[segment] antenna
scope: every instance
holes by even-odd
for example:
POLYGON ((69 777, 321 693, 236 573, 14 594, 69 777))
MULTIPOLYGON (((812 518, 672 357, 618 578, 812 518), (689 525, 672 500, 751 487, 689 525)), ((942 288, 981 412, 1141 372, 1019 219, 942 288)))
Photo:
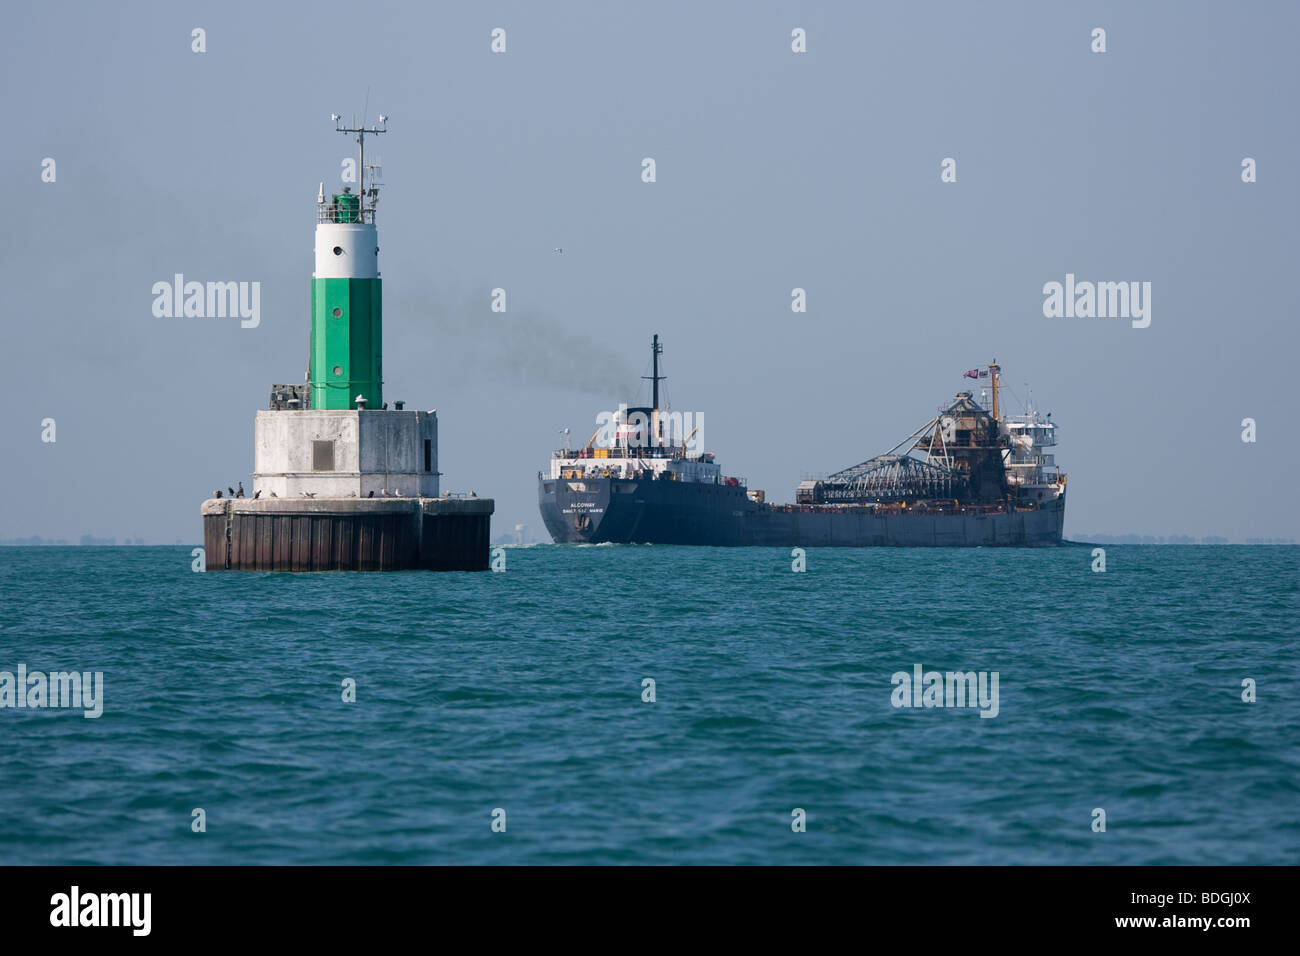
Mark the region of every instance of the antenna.
POLYGON ((355 125, 355 117, 351 127, 344 126, 341 116, 332 112, 331 117, 336 123, 336 132, 355 134, 359 149, 359 160, 358 167, 361 180, 359 187, 360 199, 362 206, 361 217, 364 222, 368 210, 372 222, 378 193, 375 177, 380 168, 378 162, 372 164, 371 186, 367 189, 365 180, 367 167, 365 161, 365 135, 376 135, 387 132, 386 128, 387 116, 380 113, 377 126, 365 127, 364 120, 360 126, 355 125), (369 196, 369 206, 365 204, 369 196))
POLYGON ((378 155, 374 155, 365 168, 370 172, 370 187, 371 205, 372 209, 377 201, 378 187, 382 184, 377 180, 382 173, 382 160, 378 155))

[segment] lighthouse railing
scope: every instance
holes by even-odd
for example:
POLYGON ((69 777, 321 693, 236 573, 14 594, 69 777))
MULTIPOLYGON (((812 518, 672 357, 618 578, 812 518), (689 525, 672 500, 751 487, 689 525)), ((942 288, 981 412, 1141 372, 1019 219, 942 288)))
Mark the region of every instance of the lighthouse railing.
POLYGON ((318 224, 331 223, 342 223, 347 224, 364 223, 373 224, 375 220, 375 206, 348 207, 333 203, 318 204, 318 224))

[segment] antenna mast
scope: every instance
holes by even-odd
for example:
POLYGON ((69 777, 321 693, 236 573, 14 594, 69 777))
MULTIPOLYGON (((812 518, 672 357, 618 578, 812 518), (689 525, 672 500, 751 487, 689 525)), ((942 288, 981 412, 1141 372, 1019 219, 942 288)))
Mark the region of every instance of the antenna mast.
MULTIPOLYGON (((359 148, 358 167, 360 200, 362 207, 363 222, 368 209, 372 222, 378 192, 372 171, 370 187, 368 191, 365 182, 366 171, 364 142, 367 134, 376 135, 386 132, 387 115, 379 114, 378 125, 370 127, 364 126, 364 119, 360 126, 348 127, 344 125, 340 114, 335 113, 330 116, 336 123, 336 131, 344 133, 355 134, 359 148), (369 206, 365 205, 369 196, 369 206)), ((377 162, 373 169, 379 169, 377 162)))

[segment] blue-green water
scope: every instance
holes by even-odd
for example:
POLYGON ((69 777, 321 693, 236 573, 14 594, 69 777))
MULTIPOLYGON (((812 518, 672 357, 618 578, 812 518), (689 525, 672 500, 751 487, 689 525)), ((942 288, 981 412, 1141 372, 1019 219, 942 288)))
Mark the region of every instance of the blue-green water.
POLYGON ((1300 666, 1296 665, 1300 547, 1107 547, 1107 571, 1094 574, 1090 550, 809 550, 807 572, 793 573, 787 551, 598 546, 508 549, 505 574, 193 574, 189 548, 0 548, 0 669, 104 671, 104 715, 94 720, 70 710, 0 709, 0 863, 1295 863, 1300 845, 1300 666), (976 708, 893 708, 891 674, 924 669, 999 672, 999 714, 983 719, 976 708), (1257 681, 1257 703, 1242 702, 1242 679, 1257 681), (193 808, 206 810, 207 832, 191 832, 193 808), (1106 833, 1092 832, 1094 807, 1106 810, 1106 833), (795 807, 807 811, 806 833, 791 830, 795 807), (356 703, 342 702, 344 679, 356 680, 356 703), (491 831, 494 808, 505 809, 506 832, 491 831), (643 678, 655 680, 655 702, 643 702, 643 678))

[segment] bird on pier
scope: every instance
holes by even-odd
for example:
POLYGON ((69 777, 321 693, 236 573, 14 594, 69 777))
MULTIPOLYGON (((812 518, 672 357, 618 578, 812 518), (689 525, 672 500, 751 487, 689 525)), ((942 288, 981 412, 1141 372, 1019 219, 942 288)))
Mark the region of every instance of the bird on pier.
POLYGON ((258 499, 262 493, 261 490, 256 490, 253 496, 254 500, 258 499))
POLYGON ((222 493, 219 488, 213 491, 213 497, 217 499, 221 499, 223 497, 222 493))
POLYGON ((230 496, 233 497, 235 496, 235 492, 234 488, 228 486, 227 490, 230 496))
POLYGON ((236 498, 243 498, 245 495, 244 489, 242 487, 242 482, 238 482, 238 490, 236 494, 236 498))
POLYGON ((388 402, 383 402, 381 408, 382 406, 382 410, 388 410, 389 405, 388 402))
POLYGON ((273 498, 278 498, 278 495, 273 491, 270 492, 270 497, 273 498))
POLYGON ((303 495, 301 496, 309 498, 314 498, 316 493, 312 492, 307 492, 305 491, 300 493, 303 495))
POLYGON ((374 489, 370 490, 367 496, 369 498, 373 498, 374 496, 374 489))

